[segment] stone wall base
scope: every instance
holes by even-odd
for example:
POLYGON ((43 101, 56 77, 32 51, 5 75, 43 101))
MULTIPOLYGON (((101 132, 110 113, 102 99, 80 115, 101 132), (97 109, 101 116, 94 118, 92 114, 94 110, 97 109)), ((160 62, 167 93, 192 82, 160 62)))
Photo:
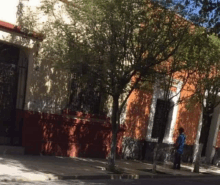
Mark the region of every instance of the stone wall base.
MULTIPOLYGON (((124 138, 122 148, 122 155, 124 159, 129 159, 146 160, 150 162, 154 161, 153 160, 153 154, 156 143, 154 142, 150 142, 142 140, 138 140, 130 138, 124 138)), ((167 161, 173 161, 174 159, 174 153, 175 153, 173 145, 171 144, 162 143, 160 146, 156 159, 157 158, 158 161, 166 162, 167 161)), ((184 150, 184 152, 182 156, 182 161, 184 162, 188 162, 192 163, 193 157, 193 145, 185 145, 184 150)))

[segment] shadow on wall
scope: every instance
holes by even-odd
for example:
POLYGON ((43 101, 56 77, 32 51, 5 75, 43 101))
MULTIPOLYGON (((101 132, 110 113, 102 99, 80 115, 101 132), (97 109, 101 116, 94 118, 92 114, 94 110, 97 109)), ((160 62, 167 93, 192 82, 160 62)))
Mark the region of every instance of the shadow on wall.
MULTIPOLYGON (((151 102, 152 95, 148 94, 143 94, 145 93, 139 91, 132 94, 131 98, 129 100, 129 105, 127 111, 127 116, 126 123, 127 128, 125 136, 123 143, 123 154, 124 158, 143 159, 147 160, 152 161, 153 154, 153 150, 155 146, 155 143, 147 142, 145 140, 147 129, 147 122, 149 117, 149 113, 151 102)), ((175 128, 173 138, 175 142, 178 136, 178 128, 182 126, 185 130, 186 140, 186 145, 185 150, 183 156, 183 161, 187 162, 191 162, 193 157, 193 146, 196 138, 199 120, 201 111, 199 106, 196 104, 193 111, 189 111, 185 108, 185 104, 180 104, 179 106, 177 122, 175 128)), ((172 144, 166 144, 164 143, 161 147, 158 153, 157 159, 163 161, 173 161, 173 148, 172 144)))
MULTIPOLYGON (((66 69, 57 68, 53 67, 56 65, 57 57, 61 57, 63 51, 59 52, 61 53, 53 52, 57 49, 54 47, 54 40, 53 36, 47 34, 48 38, 41 42, 41 45, 45 45, 48 47, 48 42, 54 50, 46 50, 49 48, 42 50, 43 46, 39 51, 37 47, 39 40, 32 40, 28 38, 16 36, 12 34, 7 36, 4 40, 19 46, 26 48, 25 50, 29 50, 34 51, 33 56, 33 60, 29 61, 29 78, 30 82, 27 87, 26 98, 26 109, 33 111, 39 111, 51 113, 60 113, 63 108, 67 105, 69 97, 69 90, 70 76, 66 69)), ((31 17, 28 18, 32 19, 31 17)), ((52 33, 55 34, 56 32, 52 33)))
POLYGON ((220 130, 219 130, 216 143, 216 147, 219 148, 220 148, 220 130))
POLYGON ((28 109, 34 111, 40 111, 54 113, 60 113, 62 109, 66 106, 68 102, 69 92, 69 86, 70 76, 69 76, 67 71, 59 69, 53 67, 54 65, 55 64, 51 61, 43 60, 41 62, 37 61, 35 56, 35 60, 33 66, 33 70, 30 85, 27 90, 28 92, 27 103, 28 101, 28 109))
POLYGON ((126 116, 126 120, 125 125, 126 123, 126 129, 125 136, 137 139, 145 139, 147 131, 147 123, 149 118, 150 106, 151 106, 152 94, 148 93, 145 92, 140 90, 135 90, 130 96, 128 103, 127 111, 126 116))
POLYGON ((123 158, 139 159, 144 157, 144 153, 146 146, 146 141, 145 141, 147 130, 147 124, 149 117, 150 107, 152 98, 152 94, 140 90, 136 90, 131 94, 129 99, 128 104, 126 115, 126 119, 125 123, 126 127, 125 136, 123 140, 123 158))
MULTIPOLYGON (((100 117, 93 119, 89 114, 62 112, 63 109, 65 109, 69 102, 71 76, 68 71, 62 68, 62 66, 55 68, 58 55, 49 52, 46 58, 43 54, 38 57, 38 52, 35 52, 33 58, 33 67, 31 61, 29 64, 29 82, 27 88, 25 109, 30 110, 28 111, 18 110, 19 118, 17 115, 17 123, 23 125, 22 131, 22 145, 25 147, 26 153, 39 155, 40 153, 48 155, 87 157, 95 157, 106 158, 110 150, 111 136, 111 126, 106 117, 100 117)), ((123 132, 119 132, 118 137, 118 156, 120 155, 121 151, 122 136, 123 132)), ((15 43, 21 42, 21 43, 25 44, 23 39, 19 40, 15 39, 15 43)), ((40 52, 45 52, 41 50, 40 52)))
MULTIPOLYGON (((102 117, 93 117, 92 115, 79 113, 67 112, 64 111, 62 115, 48 114, 44 113, 30 112, 25 112, 25 116, 23 130, 23 146, 25 149, 27 154, 34 154, 39 155, 40 153, 46 155, 66 156, 71 157, 85 157, 102 158, 106 158, 110 150, 111 138, 111 126, 109 123, 109 119, 102 117)), ((120 129, 118 136, 117 157, 121 157, 121 149, 122 141, 123 129, 120 129)))
POLYGON ((194 145, 196 139, 198 127, 200 117, 201 113, 200 106, 198 105, 194 105, 196 106, 192 109, 194 110, 188 110, 186 109, 184 104, 180 104, 179 107, 179 113, 173 137, 173 138, 175 142, 177 138, 179 133, 178 134, 178 129, 179 127, 183 127, 185 131, 184 132, 186 136, 186 145, 194 145))

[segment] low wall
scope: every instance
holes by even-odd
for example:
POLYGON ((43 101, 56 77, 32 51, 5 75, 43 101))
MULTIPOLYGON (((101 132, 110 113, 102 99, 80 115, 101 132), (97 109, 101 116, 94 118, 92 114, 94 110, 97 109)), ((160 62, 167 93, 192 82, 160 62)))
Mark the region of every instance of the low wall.
MULTIPOLYGON (((130 138, 125 138, 124 137, 122 147, 123 145, 122 154, 123 158, 126 159, 134 159, 151 161, 152 163, 153 159, 153 154, 156 143, 154 142, 148 142, 144 140, 137 140, 130 138)), ((156 157, 158 161, 173 161, 174 159, 174 152, 173 145, 164 143, 161 143, 156 157)), ((184 152, 182 156, 182 161, 185 162, 192 162, 193 158, 193 146, 191 145, 185 145, 184 148, 184 152)))
MULTIPOLYGON (((39 155, 40 153, 46 155, 66 156, 71 157, 82 157, 101 158, 105 158, 109 155, 111 140, 111 125, 106 117, 97 116, 75 112, 64 111, 61 115, 43 113, 35 112, 25 111, 23 115, 22 145, 25 149, 25 154, 34 154, 39 155)), ((117 158, 121 157, 122 149, 122 144, 123 129, 120 129, 118 135, 117 158)))
POLYGON ((213 156, 213 160, 212 163, 217 166, 220 167, 220 148, 216 148, 214 158, 213 156))

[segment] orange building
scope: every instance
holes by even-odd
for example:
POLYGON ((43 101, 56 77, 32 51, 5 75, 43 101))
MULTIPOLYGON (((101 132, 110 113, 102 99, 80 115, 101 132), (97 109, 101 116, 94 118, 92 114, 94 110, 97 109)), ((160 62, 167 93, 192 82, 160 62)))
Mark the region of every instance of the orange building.
MULTIPOLYGON (((178 135, 178 128, 181 127, 185 128, 186 142, 183 157, 183 161, 190 162, 194 161, 195 152, 197 151, 202 127, 202 114, 201 107, 198 103, 189 109, 187 107, 187 103, 183 100, 190 96, 194 92, 195 88, 189 80, 185 84, 180 78, 176 78, 175 82, 169 92, 169 99, 171 107, 167 121, 163 120, 160 120, 160 108, 164 101, 164 95, 165 91, 159 86, 159 81, 154 84, 151 90, 135 90, 130 97, 127 104, 125 125, 127 129, 126 129, 124 137, 123 153, 125 158, 144 158, 148 160, 152 160, 154 147, 158 139, 159 135, 158 128, 161 124, 165 124, 164 137, 158 157, 162 160, 172 160, 172 147, 176 140, 178 135)), ((202 157, 206 157, 206 161, 217 163, 219 154, 220 140, 220 134, 219 130, 220 120, 220 105, 215 108, 212 118, 207 144, 202 157)), ((190 78, 196 78, 194 75, 190 78)))

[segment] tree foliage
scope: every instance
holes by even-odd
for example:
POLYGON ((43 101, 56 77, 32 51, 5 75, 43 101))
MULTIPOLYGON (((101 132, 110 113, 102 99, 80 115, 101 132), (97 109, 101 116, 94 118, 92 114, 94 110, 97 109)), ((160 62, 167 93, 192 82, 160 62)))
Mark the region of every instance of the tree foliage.
POLYGON ((205 59, 203 63, 198 65, 194 79, 191 79, 191 84, 195 87, 195 91, 192 95, 188 100, 188 107, 189 109, 195 107, 196 104, 201 106, 202 113, 203 113, 201 137, 199 142, 203 144, 203 148, 202 155, 205 155, 205 151, 209 135, 210 126, 211 126, 212 117, 214 113, 214 109, 219 105, 220 101, 219 92, 220 94, 220 80, 219 51, 220 47, 219 40, 216 36, 212 35, 209 38, 211 42, 206 45, 207 49, 205 50, 203 56, 204 54, 205 59))
POLYGON ((176 0, 164 0, 160 1, 157 2, 160 2, 164 6, 177 12, 194 23, 200 26, 202 26, 208 28, 209 32, 211 32, 219 35, 220 31, 220 2, 215 0, 182 0, 184 1, 176 0))

